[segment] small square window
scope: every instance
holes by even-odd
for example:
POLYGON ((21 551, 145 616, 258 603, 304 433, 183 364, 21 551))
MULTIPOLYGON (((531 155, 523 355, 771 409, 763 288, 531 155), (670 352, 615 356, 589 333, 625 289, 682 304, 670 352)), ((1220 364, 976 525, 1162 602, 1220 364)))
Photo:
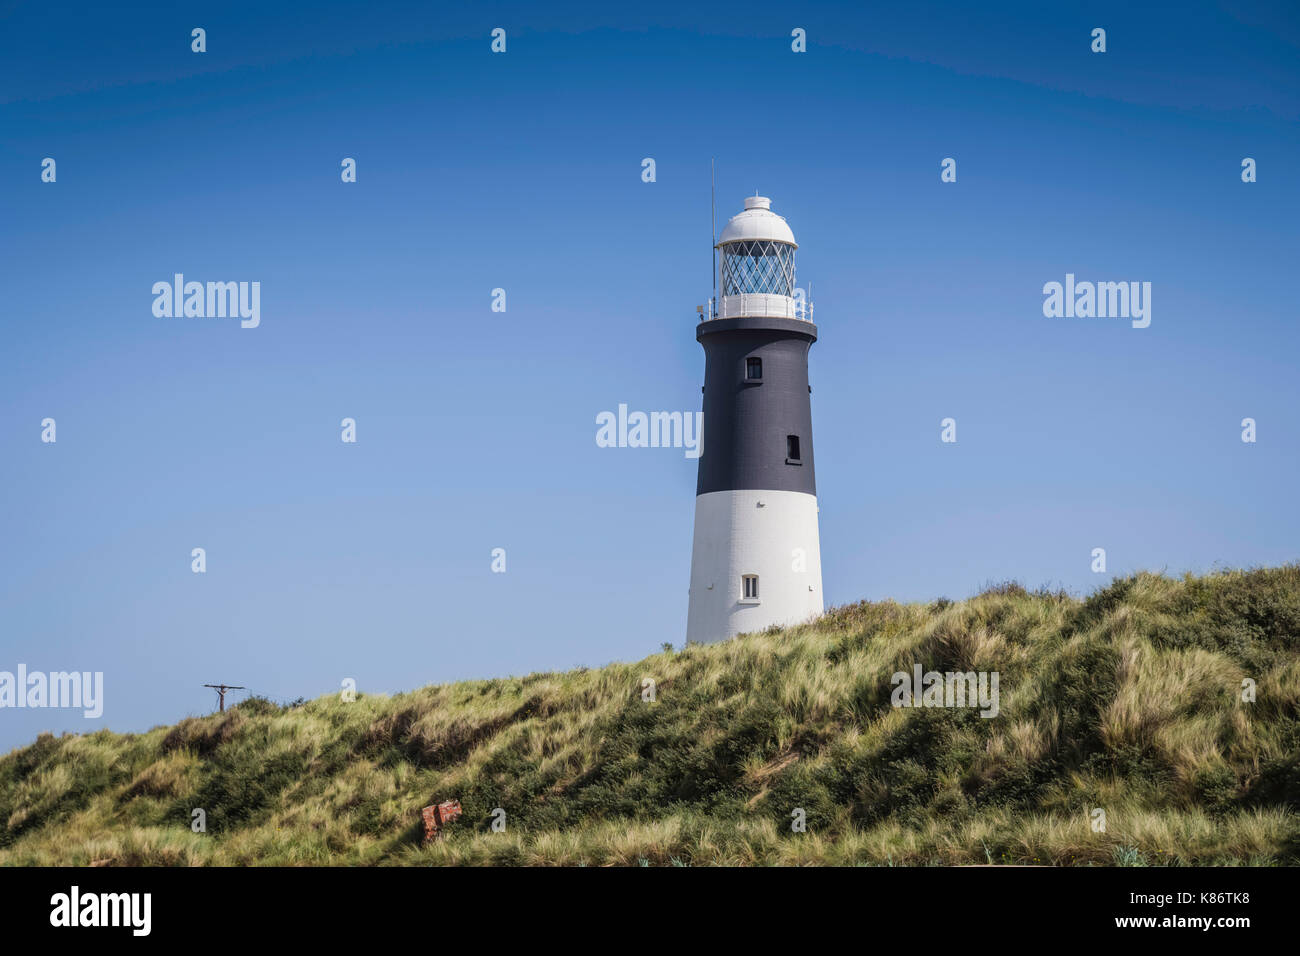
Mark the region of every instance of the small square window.
POLYGON ((787 463, 796 463, 801 461, 799 437, 795 435, 787 435, 787 463))
POLYGON ((758 575, 742 575, 742 580, 743 596, 745 600, 757 601, 759 596, 758 591, 758 575))
POLYGON ((746 379, 752 381, 762 379, 762 362, 761 358, 755 357, 750 357, 746 359, 746 379))

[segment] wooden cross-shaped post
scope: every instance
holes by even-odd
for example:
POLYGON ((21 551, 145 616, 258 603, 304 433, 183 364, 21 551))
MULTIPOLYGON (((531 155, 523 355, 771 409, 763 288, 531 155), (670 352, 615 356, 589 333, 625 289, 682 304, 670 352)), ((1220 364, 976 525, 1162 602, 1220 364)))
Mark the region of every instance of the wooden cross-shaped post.
POLYGON ((204 684, 203 686, 217 690, 219 697, 219 710, 224 713, 224 698, 226 691, 237 689, 246 689, 245 687, 239 686, 219 684, 204 684))

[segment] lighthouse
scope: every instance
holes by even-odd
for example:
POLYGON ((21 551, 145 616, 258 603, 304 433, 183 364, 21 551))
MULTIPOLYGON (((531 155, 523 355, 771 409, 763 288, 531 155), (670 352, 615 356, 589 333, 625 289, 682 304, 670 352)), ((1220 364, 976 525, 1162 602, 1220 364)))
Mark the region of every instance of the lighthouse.
POLYGON ((756 196, 745 199, 744 210, 730 219, 717 241, 719 294, 697 326, 696 337, 705 351, 702 454, 699 459, 688 616, 688 641, 711 642, 776 625, 794 624, 823 612, 823 603, 807 353, 818 335, 810 311, 795 294, 795 238, 785 219, 771 211, 769 198, 756 196))

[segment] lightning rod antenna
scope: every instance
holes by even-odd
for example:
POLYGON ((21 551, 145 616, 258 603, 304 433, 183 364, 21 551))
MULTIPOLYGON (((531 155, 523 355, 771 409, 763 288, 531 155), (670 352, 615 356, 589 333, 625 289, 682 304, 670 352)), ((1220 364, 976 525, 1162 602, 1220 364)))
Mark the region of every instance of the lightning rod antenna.
POLYGON ((715 174, 715 159, 711 157, 711 236, 712 258, 712 284, 714 301, 716 305, 717 288, 716 251, 716 197, 715 174))

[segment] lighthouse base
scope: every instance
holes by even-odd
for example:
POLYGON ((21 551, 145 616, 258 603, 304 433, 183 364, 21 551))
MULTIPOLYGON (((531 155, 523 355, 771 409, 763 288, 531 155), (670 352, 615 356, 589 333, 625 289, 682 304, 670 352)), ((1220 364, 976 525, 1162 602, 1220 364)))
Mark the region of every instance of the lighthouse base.
POLYGON ((823 613, 817 498, 811 494, 787 491, 736 490, 705 493, 696 498, 687 639, 696 642, 713 642, 772 626, 796 624, 823 613), (751 588, 755 597, 746 596, 745 576, 758 578, 751 588))

